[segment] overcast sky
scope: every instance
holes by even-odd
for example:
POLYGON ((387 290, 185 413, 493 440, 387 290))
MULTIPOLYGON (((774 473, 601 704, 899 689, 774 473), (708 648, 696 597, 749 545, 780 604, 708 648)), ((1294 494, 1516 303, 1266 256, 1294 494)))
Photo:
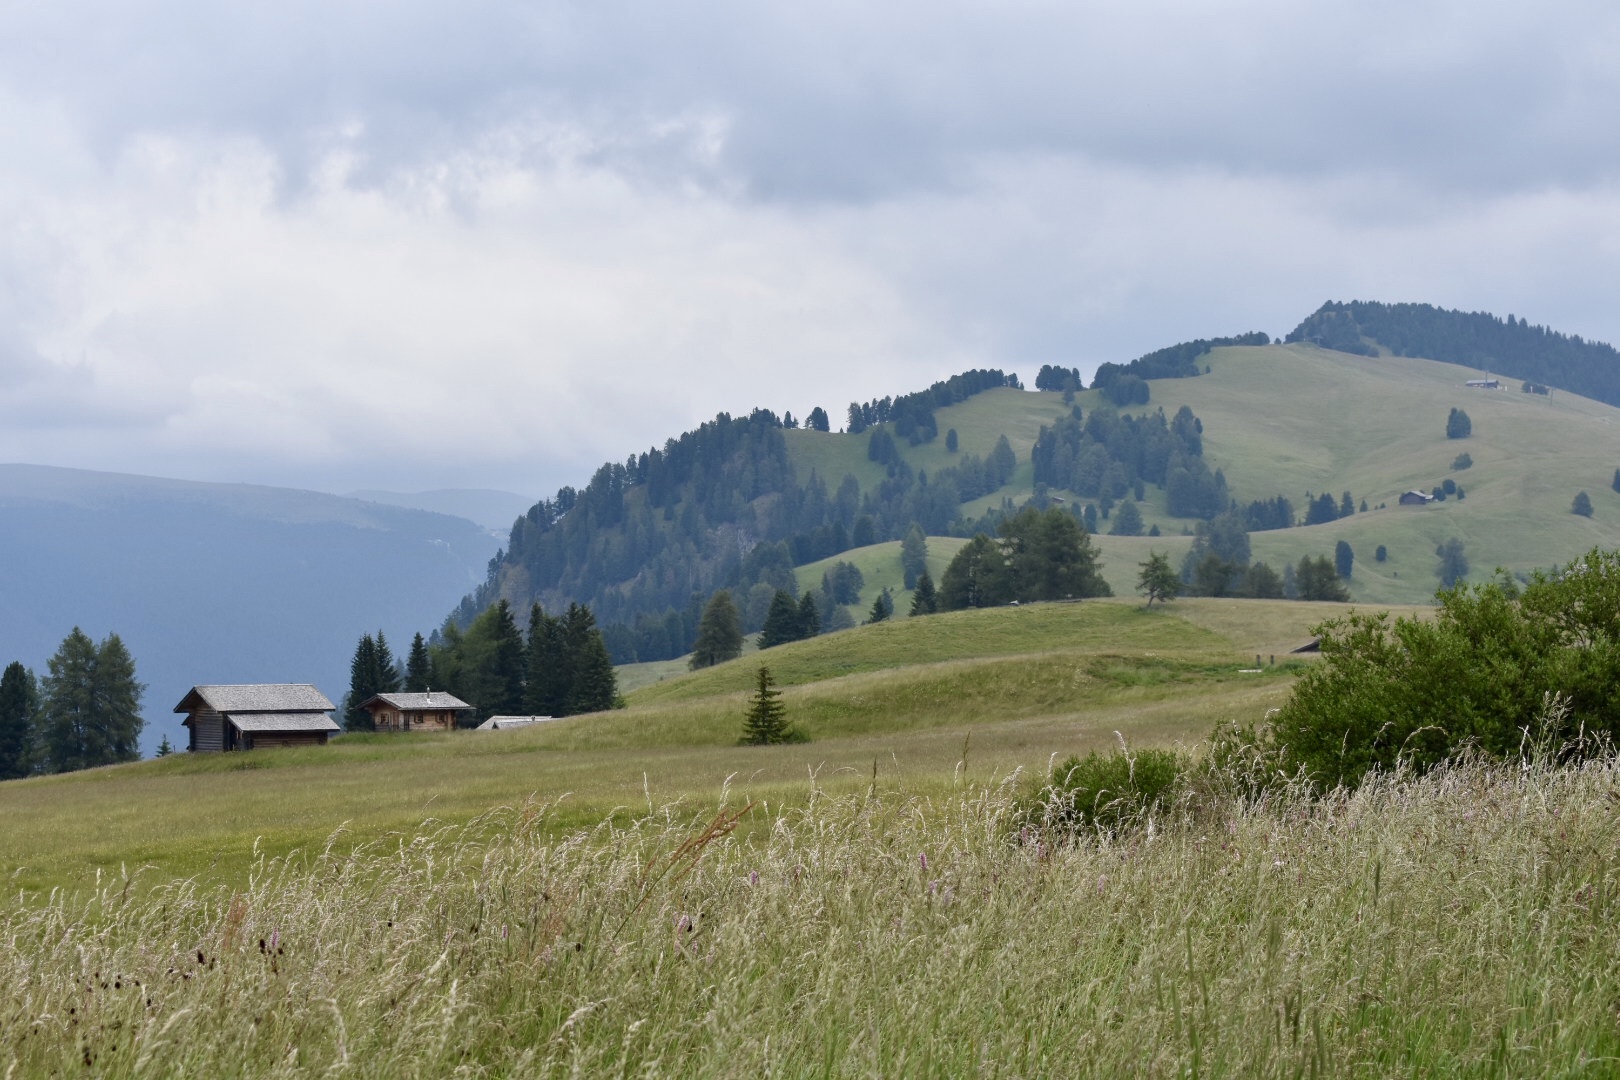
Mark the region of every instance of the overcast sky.
POLYGON ((505 2, 196 1, 159 4, 6 0, 0 21, 0 460, 345 490, 499 487, 539 496, 724 411, 828 409, 839 422, 849 401, 908 391, 973 366, 997 366, 1031 379, 1043 362, 1092 368, 1185 339, 1258 329, 1283 334, 1326 299, 1414 300, 1520 317, 1620 344, 1620 9, 1611 3, 1032 2, 505 2))

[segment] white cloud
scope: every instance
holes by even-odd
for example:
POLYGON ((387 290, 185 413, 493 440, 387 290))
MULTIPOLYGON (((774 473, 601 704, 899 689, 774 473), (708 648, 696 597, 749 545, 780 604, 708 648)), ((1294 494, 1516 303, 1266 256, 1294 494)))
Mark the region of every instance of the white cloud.
POLYGON ((1594 338, 1620 340, 1608 285, 1615 279, 1620 147, 1603 136, 1616 88, 1616 14, 1603 5, 1388 4, 1327 9, 1263 0, 1231 4, 654 5, 201 4, 9 6, 0 15, 0 398, 0 458, 329 487, 509 486, 540 494, 725 410, 826 408, 914 388, 968 367, 1118 361, 1181 339, 1252 329, 1284 332, 1325 298, 1409 299, 1513 313, 1594 338))

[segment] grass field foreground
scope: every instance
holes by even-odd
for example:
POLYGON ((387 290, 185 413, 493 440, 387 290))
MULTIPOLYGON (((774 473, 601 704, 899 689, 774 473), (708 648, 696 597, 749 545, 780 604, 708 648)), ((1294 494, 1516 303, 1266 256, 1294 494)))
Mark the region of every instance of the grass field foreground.
POLYGON ((1350 794, 1248 807, 1209 791, 1129 835, 1067 842, 1021 830, 1012 786, 966 784, 931 798, 883 785, 793 808, 728 802, 555 837, 542 804, 502 810, 473 822, 294 863, 264 858, 240 888, 179 881, 145 892, 113 879, 92 896, 0 915, 0 1062, 7 1075, 407 1075, 1360 1076, 1609 1075, 1619 1054, 1620 936, 1620 819, 1611 811, 1620 765, 1611 759, 1577 768, 1455 766, 1422 778, 1384 778, 1350 794))

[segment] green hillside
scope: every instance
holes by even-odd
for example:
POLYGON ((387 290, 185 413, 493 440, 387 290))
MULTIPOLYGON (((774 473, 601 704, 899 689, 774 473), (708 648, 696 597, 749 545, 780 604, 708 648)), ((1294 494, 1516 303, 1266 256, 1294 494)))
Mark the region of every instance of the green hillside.
MULTIPOLYGON (((1469 389, 1463 383, 1480 374, 1468 368, 1408 358, 1356 356, 1305 345, 1218 348, 1204 358, 1211 372, 1195 378, 1152 381, 1149 410, 1190 407, 1203 423, 1205 458, 1223 471, 1238 503, 1284 494, 1302 520, 1306 494, 1351 492, 1357 506, 1365 498, 1370 512, 1326 524, 1250 534, 1254 558, 1279 568, 1304 556, 1331 555, 1339 538, 1350 543, 1357 559, 1350 586, 1354 599, 1378 603, 1423 603, 1438 586, 1434 548, 1449 537, 1462 540, 1476 580, 1499 566, 1520 573, 1566 561, 1595 546, 1620 546, 1620 497, 1610 486, 1620 458, 1620 410, 1570 393, 1545 395, 1469 389), (1449 477, 1464 489, 1466 498, 1402 508, 1397 497, 1409 489, 1428 491, 1449 477), (1445 420, 1454 406, 1468 412, 1473 433, 1466 439, 1445 438, 1445 420), (1583 489, 1592 498, 1596 513, 1589 519, 1570 513, 1571 501, 1583 489), (1451 464, 1465 450, 1473 467, 1453 472, 1451 464), (1388 562, 1374 562, 1377 546, 1386 546, 1388 562)), ((996 388, 938 412, 940 429, 957 428, 963 453, 985 454, 1004 433, 1021 459, 1012 482, 990 495, 963 505, 964 516, 976 516, 1009 498, 1018 503, 1032 495, 1029 451, 1041 426, 1069 412, 1059 394, 996 388)), ((1138 565, 1151 549, 1182 558, 1194 520, 1168 516, 1163 492, 1149 485, 1141 507, 1146 527, 1158 525, 1161 538, 1107 536, 1107 521, 1094 541, 1102 554, 1103 573, 1118 596, 1133 593, 1138 565)), ((818 447, 815 468, 841 468, 828 448, 841 444, 860 479, 880 470, 864 458, 864 438, 806 433, 815 438, 789 442, 795 461, 812 441, 818 447)), ((836 556, 860 564, 871 586, 899 588, 898 548, 881 545, 836 556)), ((951 463, 942 441, 900 449, 913 469, 938 469, 951 463)), ((1100 393, 1086 390, 1074 399, 1086 415, 1101 404, 1100 393)), ((949 553, 960 541, 931 537, 931 553, 949 553)), ((822 565, 800 569, 800 585, 819 582, 822 565)))
POLYGON ((631 693, 627 708, 513 732, 346 736, 323 748, 216 755, 182 755, 78 773, 0 783, 0 864, 13 888, 40 889, 153 867, 156 876, 239 877, 258 853, 309 852, 420 830, 423 820, 465 821, 501 804, 557 803, 550 819, 558 830, 593 825, 625 807, 712 800, 726 784, 750 797, 793 803, 805 799, 807 776, 823 790, 859 789, 878 770, 888 783, 931 791, 964 762, 974 778, 987 782, 1046 766, 1051 756, 1105 747, 1121 736, 1144 745, 1197 741, 1219 720, 1253 721, 1285 698, 1295 670, 1282 662, 1261 674, 1243 673, 1258 653, 1279 654, 1306 639, 1309 625, 1342 607, 1283 602, 1188 600, 1146 611, 1135 601, 1116 600, 969 611, 863 627, 773 649, 695 673, 681 673, 631 693), (757 665, 767 662, 784 690, 790 718, 812 737, 806 744, 762 748, 737 746, 746 701, 757 665))

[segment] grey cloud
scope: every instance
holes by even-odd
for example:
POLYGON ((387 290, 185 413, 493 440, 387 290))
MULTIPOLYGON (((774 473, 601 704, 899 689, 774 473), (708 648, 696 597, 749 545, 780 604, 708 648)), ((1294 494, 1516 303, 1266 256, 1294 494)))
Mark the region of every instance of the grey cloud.
POLYGON ((615 156, 628 170, 640 151, 653 175, 668 178, 677 159, 696 183, 722 182, 690 153, 671 158, 667 139, 634 137, 673 115, 721 115, 730 123, 723 159, 732 181, 761 199, 864 201, 920 190, 951 190, 983 156, 1057 153, 1155 169, 1211 168, 1255 174, 1388 173, 1471 192, 1596 182, 1617 172, 1613 124, 1620 11, 1578 0, 1548 5, 1301 5, 1279 1, 1224 5, 835 4, 830 5, 626 4, 166 4, 154 11, 65 4, 16 9, 0 19, 0 63, 14 89, 66 98, 111 142, 146 126, 253 134, 276 146, 294 175, 336 127, 359 122, 372 168, 434 155, 523 114, 627 133, 615 156))

